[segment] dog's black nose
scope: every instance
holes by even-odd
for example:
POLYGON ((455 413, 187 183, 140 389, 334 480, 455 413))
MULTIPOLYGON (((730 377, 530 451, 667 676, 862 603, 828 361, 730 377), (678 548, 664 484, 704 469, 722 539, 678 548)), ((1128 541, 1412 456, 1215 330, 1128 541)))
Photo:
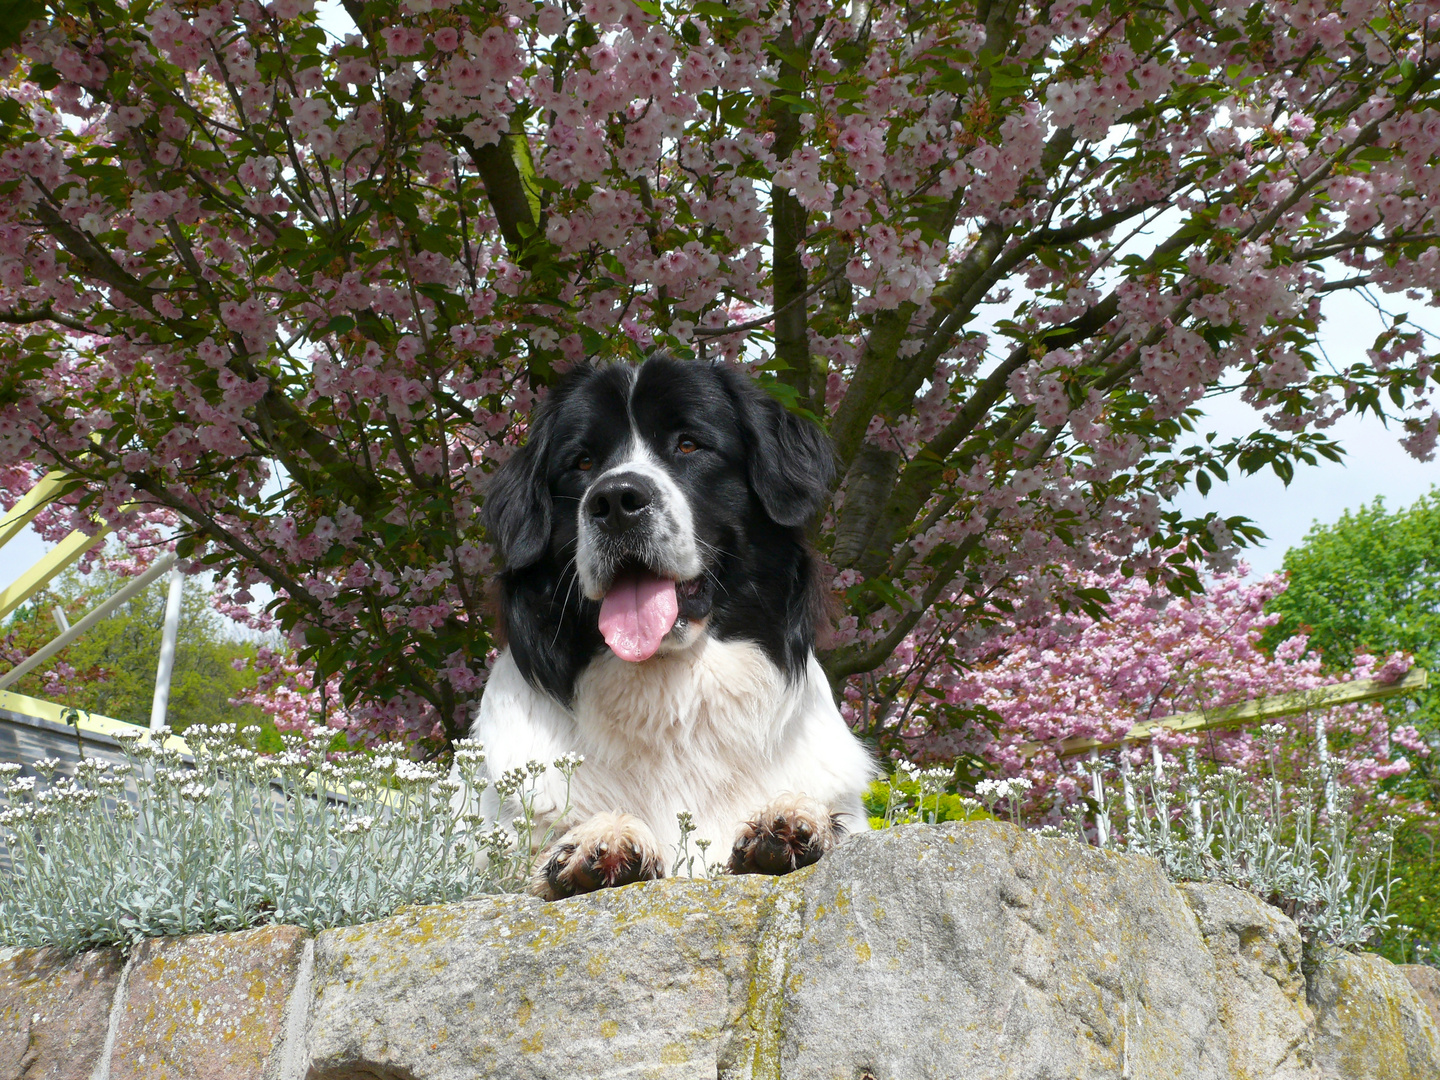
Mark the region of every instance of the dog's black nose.
POLYGON ((643 520, 657 493, 651 482, 639 475, 622 475, 604 478, 593 487, 586 496, 588 514, 596 527, 612 535, 623 534, 643 520))

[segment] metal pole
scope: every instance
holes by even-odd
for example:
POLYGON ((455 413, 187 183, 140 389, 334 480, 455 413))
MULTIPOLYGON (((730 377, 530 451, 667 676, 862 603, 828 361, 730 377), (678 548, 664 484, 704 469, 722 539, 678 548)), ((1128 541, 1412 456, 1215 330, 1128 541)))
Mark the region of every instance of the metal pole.
POLYGON ((1187 791, 1195 836, 1199 837, 1203 831, 1203 821, 1202 806, 1198 781, 1198 770, 1196 754, 1193 747, 1186 749, 1186 763, 1187 791))
POLYGON ((1323 794, 1326 813, 1333 819, 1335 813, 1336 791, 1331 767, 1324 712, 1316 714, 1315 729, 1319 764, 1323 786, 1323 794))
POLYGON ((1091 750, 1089 757, 1091 769, 1092 791, 1097 806, 1096 815, 1096 829, 1098 846, 1102 848, 1108 847, 1110 836, 1110 824, 1106 799, 1101 776, 1102 767, 1096 750, 1091 750))
POLYGON ((149 728, 152 734, 159 732, 165 725, 176 646, 183 588, 183 575, 179 567, 175 566, 171 570, 162 637, 149 728))
POLYGON ((0 690, 11 684, 60 651, 73 640, 82 634, 131 597, 141 591, 174 563, 175 557, 172 553, 161 557, 146 571, 123 587, 64 632, 14 668, 0 676, 0 690))

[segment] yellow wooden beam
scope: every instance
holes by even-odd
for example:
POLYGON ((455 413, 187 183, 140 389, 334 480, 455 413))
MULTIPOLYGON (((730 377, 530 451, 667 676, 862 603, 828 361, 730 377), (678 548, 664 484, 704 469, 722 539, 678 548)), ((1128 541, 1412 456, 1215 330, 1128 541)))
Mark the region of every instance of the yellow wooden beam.
POLYGON ((63 494, 66 486, 71 480, 70 475, 62 470, 53 470, 45 475, 0 521, 0 547, 9 542, 47 505, 63 494))
POLYGON ((17 580, 0 594, 0 619, 6 618, 17 608, 28 600, 58 574, 76 561, 87 551, 103 540, 110 530, 103 526, 95 535, 91 536, 77 530, 72 532, 39 560, 17 580))
MULTIPOLYGON (((38 699, 6 690, 0 690, 0 708, 23 715, 62 724, 69 724, 64 715, 67 708, 54 702, 38 699)), ((78 725, 82 734, 119 735, 148 735, 146 727, 79 709, 78 725)), ((181 737, 171 735, 164 743, 165 747, 189 754, 189 747, 181 737)))
MULTIPOLYGON (((1182 713, 1135 724, 1123 737, 1107 740, 1076 738, 1064 740, 1056 749, 1060 757, 1114 748, 1151 737, 1156 731, 1163 730, 1185 733, 1235 727, 1314 710, 1377 700, 1426 689, 1428 685, 1428 671, 1413 667, 1404 677, 1394 681, 1362 680, 1253 700, 1214 710, 1182 713)), ((1019 748, 1026 759, 1046 748, 1046 744, 1028 743, 1019 748)))

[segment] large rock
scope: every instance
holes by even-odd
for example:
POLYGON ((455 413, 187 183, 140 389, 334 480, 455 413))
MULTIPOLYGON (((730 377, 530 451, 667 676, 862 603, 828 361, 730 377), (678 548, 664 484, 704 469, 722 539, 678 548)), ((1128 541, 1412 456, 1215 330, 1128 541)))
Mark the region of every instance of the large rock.
POLYGON ((1352 954, 1333 949, 1325 954, 1310 982, 1310 999, 1316 1013, 1316 1057, 1326 1076, 1350 1080, 1437 1080, 1440 1076, 1440 1033, 1424 1002, 1400 969, 1374 954, 1352 954))
POLYGON ((0 949, 0 1078, 23 1077, 29 1080, 89 1080, 101 1060, 105 1044, 113 997, 121 977, 123 965, 118 949, 99 949, 68 958, 55 948, 27 950, 0 949))
POLYGON ((270 926, 237 933, 153 939, 141 943, 132 959, 109 1071, 110 1080, 267 1080, 278 1072, 284 1043, 287 1004, 299 978, 307 937, 296 927, 270 926))
POLYGON ((792 932, 775 1022, 778 1054, 755 1062, 753 1076, 858 1077, 867 1073, 877 1080, 918 1080, 922 1077, 1172 1077, 1190 1080, 1227 1076, 1228 1046, 1220 1022, 1216 968, 1183 898, 1152 861, 1119 856, 1068 841, 1041 840, 1015 827, 987 824, 958 828, 907 827, 859 837, 829 856, 800 885, 799 917, 774 933, 792 932))
POLYGON ((1401 965, 1399 969, 1406 977, 1427 1007, 1436 1025, 1440 1028, 1440 968, 1428 965, 1401 965))
POLYGON ((1374 1039, 1377 1060, 1406 1062, 1395 1078, 1440 1078, 1440 1050, 1427 1051, 1415 1008, 1401 1004, 1390 1027, 1375 1027, 1371 1013, 1397 1000, 1398 972, 1387 983, 1363 957, 1365 1003, 1346 1010, 1321 1004, 1323 1031, 1307 1001, 1295 924, 1249 895, 1222 886, 1172 886, 1153 862, 1035 836, 999 822, 906 828, 855 836, 815 867, 785 878, 653 883, 547 904, 516 896, 408 911, 386 922, 319 935, 308 1040, 308 1080, 717 1076, 722 1079, 917 1080, 924 1077, 1305 1080, 1350 1076, 1335 1047, 1374 1039))
POLYGON ((67 959, 50 950, 0 952, 0 1080, 41 1077, 105 1080, 224 1077, 228 1080, 530 1080, 610 1077, 739 1080, 913 1080, 943 1077, 1031 1080, 1440 1080, 1440 1036, 1422 997, 1438 989, 1432 969, 1400 969, 1375 956, 1328 952, 1306 985, 1295 924, 1249 895, 1220 885, 1170 885, 1155 864, 988 822, 898 829, 856 836, 816 866, 788 877, 657 882, 547 904, 516 896, 408 910, 380 923, 326 932, 311 941, 293 927, 155 941, 136 947, 124 968, 113 949, 67 959))
POLYGON ((1187 883, 1178 886, 1196 917, 1201 934, 1216 963, 1219 1016, 1227 1037, 1230 1076, 1241 1078, 1265 1078, 1269 1080, 1313 1080, 1318 1076, 1313 1057, 1313 1014, 1307 1003, 1307 989, 1302 967, 1303 946, 1297 925, 1279 911, 1248 893, 1221 885, 1187 883))
POLYGON ((490 898, 452 906, 415 909, 380 922, 321 934, 316 946, 313 1005, 308 1032, 309 1080, 345 1080, 370 1076, 446 1080, 631 1076, 689 1078, 715 1074, 732 1041, 744 1041, 742 1015, 749 1001, 749 972, 760 932, 775 901, 772 879, 753 877, 719 882, 666 881, 598 893, 550 904, 522 896, 490 898))

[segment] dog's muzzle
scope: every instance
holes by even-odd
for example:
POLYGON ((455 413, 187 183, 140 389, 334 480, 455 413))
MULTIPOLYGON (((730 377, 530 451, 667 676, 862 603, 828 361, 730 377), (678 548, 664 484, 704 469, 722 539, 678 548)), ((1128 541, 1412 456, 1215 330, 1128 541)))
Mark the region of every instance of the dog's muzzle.
POLYGON ((641 469, 622 468, 598 478, 580 501, 577 568, 585 595, 600 602, 599 631, 619 658, 637 663, 653 656, 679 619, 694 620, 708 615, 713 597, 703 576, 684 495, 667 489, 666 478, 646 475, 641 469))

